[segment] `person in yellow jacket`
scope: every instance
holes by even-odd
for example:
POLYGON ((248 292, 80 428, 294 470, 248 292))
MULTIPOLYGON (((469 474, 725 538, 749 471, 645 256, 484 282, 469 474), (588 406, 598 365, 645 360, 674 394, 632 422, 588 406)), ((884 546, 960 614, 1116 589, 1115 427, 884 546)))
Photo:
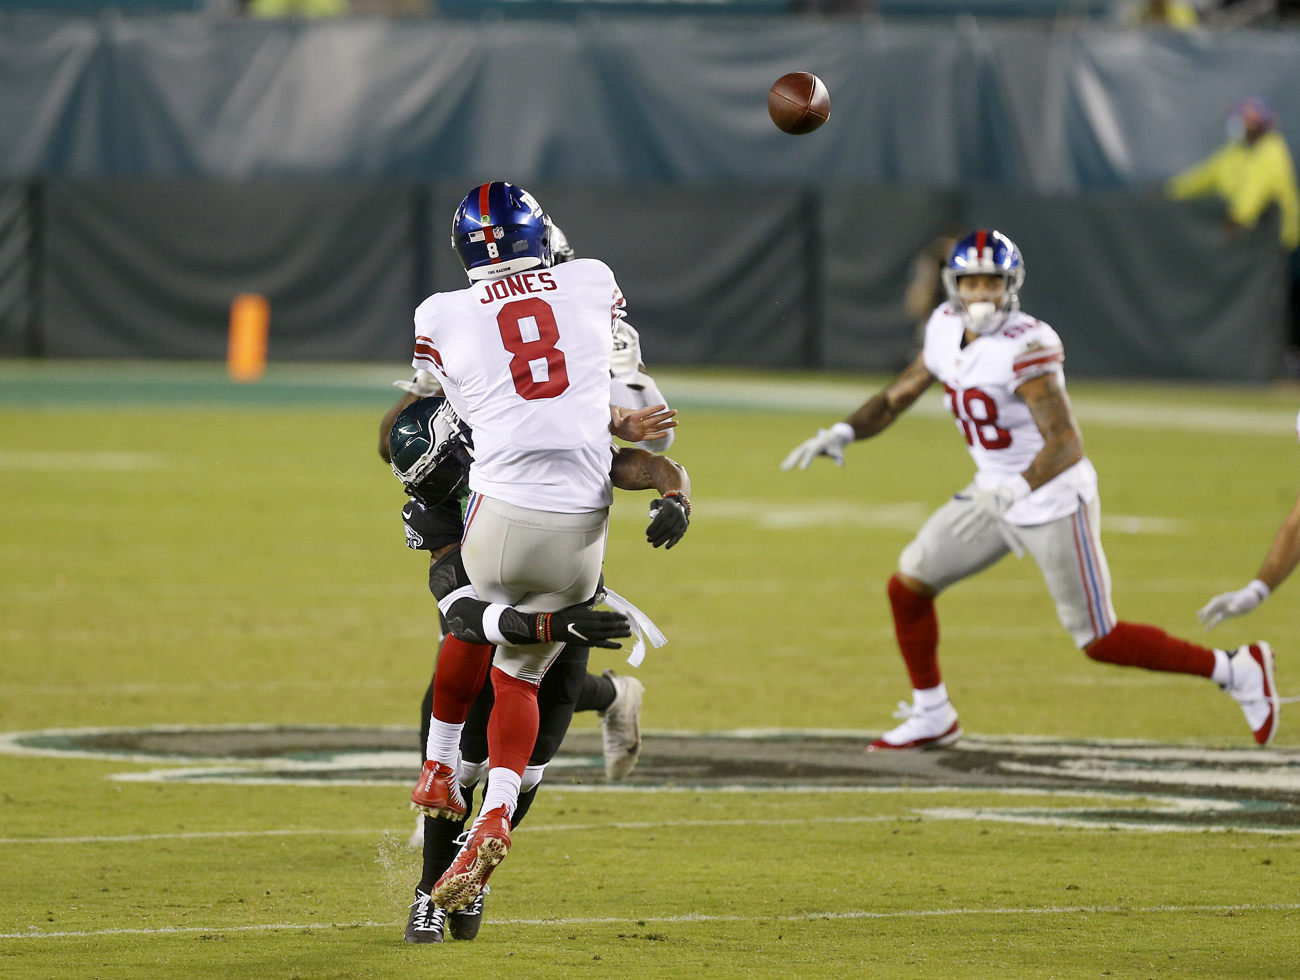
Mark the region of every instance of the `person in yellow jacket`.
POLYGON ((265 19, 288 18, 318 18, 341 17, 349 13, 349 0, 248 0, 248 11, 251 16, 265 19))
POLYGON ((1281 216, 1280 243, 1288 253, 1300 246, 1300 197, 1293 162, 1285 140, 1276 129, 1276 114, 1262 98, 1252 96, 1241 100, 1233 109, 1229 118, 1229 142, 1205 160, 1171 179, 1167 186, 1168 197, 1177 200, 1216 194, 1226 202, 1229 220, 1239 228, 1252 228, 1270 205, 1277 204, 1281 216))

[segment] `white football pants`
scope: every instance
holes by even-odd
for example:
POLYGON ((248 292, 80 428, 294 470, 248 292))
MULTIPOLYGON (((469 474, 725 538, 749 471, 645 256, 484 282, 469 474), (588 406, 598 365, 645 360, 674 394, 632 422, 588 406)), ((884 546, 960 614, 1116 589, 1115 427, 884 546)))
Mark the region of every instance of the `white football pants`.
MULTIPOLYGON (((1100 539, 1100 500, 1095 496, 1087 500, 1080 498, 1076 514, 1044 524, 1028 526, 1003 525, 1007 532, 1019 540, 1039 566, 1056 607, 1058 618, 1080 649, 1105 635, 1114 627, 1117 618, 1112 605, 1110 572, 1100 539)), ((912 542, 900 553, 899 572, 927 584, 937 592, 996 563, 1011 550, 1001 531, 990 525, 973 542, 960 539, 950 529, 955 518, 973 504, 974 483, 953 498, 933 513, 912 542)))
MULTIPOLYGON (((511 605, 525 612, 551 612, 592 599, 598 587, 607 538, 608 508, 579 514, 565 514, 527 509, 476 493, 469 500, 461 552, 464 567, 480 600, 511 605)), ((497 645, 492 665, 517 678, 537 685, 564 645, 560 643, 513 646, 497 645)))

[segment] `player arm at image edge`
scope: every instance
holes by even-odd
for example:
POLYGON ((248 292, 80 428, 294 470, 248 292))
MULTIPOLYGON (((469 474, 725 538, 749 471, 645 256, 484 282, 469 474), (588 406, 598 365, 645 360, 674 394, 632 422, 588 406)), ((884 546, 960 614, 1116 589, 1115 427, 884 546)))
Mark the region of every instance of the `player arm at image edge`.
POLYGON ((1198 618, 1208 631, 1224 619, 1242 615, 1255 609, 1283 583, 1300 562, 1300 497, 1278 529, 1256 577, 1243 588, 1217 595, 1198 611, 1198 618))

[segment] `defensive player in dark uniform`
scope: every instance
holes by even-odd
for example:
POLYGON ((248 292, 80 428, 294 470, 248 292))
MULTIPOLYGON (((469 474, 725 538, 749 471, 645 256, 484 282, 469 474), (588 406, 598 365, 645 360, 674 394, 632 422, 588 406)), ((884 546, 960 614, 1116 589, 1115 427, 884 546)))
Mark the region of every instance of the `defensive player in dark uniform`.
MULTIPOLYGON (((470 584, 459 556, 464 481, 468 470, 470 438, 441 397, 417 398, 396 415, 386 455, 412 497, 403 509, 408 547, 431 552, 430 589, 439 602, 446 642, 490 643, 484 616, 489 604, 462 594, 470 584)), ((588 646, 566 646, 543 679, 538 693, 539 734, 523 778, 519 804, 511 819, 515 827, 529 810, 545 768, 562 742, 575 710, 601 710, 604 720, 619 707, 621 692, 611 671, 597 678, 587 673, 588 646)), ((408 942, 441 942, 448 931, 456 939, 474 939, 482 922, 483 893, 464 908, 449 914, 429 901, 430 890, 456 856, 467 815, 458 819, 424 816, 424 868, 405 934, 408 942)), ((654 501, 647 537, 652 545, 672 547, 685 532, 689 519, 689 483, 684 470, 669 459, 638 449, 621 449, 612 457, 611 478, 621 489, 657 489, 666 496, 654 501)), ((526 614, 508 607, 496 617, 491 628, 513 644, 541 642, 555 635, 580 635, 596 646, 618 649, 614 639, 631 634, 627 620, 621 614, 595 611, 584 604, 552 614, 526 614)), ((494 700, 491 683, 483 683, 461 736, 461 791, 469 799, 487 766, 487 721, 494 700)), ((422 747, 426 740, 433 695, 431 684, 422 705, 422 747)), ((631 727, 632 765, 640 739, 636 713, 624 709, 631 727)))

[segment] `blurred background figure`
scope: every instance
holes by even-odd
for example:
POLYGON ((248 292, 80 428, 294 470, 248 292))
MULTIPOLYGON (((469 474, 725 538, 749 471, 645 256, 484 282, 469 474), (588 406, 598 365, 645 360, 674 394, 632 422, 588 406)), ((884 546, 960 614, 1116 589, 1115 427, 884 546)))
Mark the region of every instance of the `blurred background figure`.
POLYGON ((915 324, 915 344, 909 360, 913 359, 922 346, 926 326, 931 314, 939 305, 948 299, 941 277, 941 272, 956 241, 961 233, 960 229, 948 228, 934 238, 932 242, 916 254, 912 263, 904 297, 904 305, 907 315, 915 324))
POLYGON ((1252 229, 1270 207, 1276 206, 1280 213, 1280 245, 1290 256, 1291 279, 1290 284, 1291 314, 1289 372, 1294 376, 1300 361, 1295 355, 1300 346, 1300 220, 1300 199, 1293 161, 1286 142, 1277 128, 1277 114, 1262 97, 1246 96, 1233 107, 1228 118, 1228 142, 1205 160, 1172 178, 1167 185, 1167 195, 1175 201, 1217 194, 1226 203, 1230 228, 1252 229))
POLYGON ((1199 25, 1199 16, 1195 7, 1186 0, 1142 0, 1129 8, 1129 20, 1132 26, 1145 29, 1154 28, 1165 28, 1188 31, 1196 29, 1199 25))
POLYGON ((349 0, 248 0, 247 9, 249 14, 255 17, 268 19, 281 18, 326 18, 346 16, 350 11, 349 0))

